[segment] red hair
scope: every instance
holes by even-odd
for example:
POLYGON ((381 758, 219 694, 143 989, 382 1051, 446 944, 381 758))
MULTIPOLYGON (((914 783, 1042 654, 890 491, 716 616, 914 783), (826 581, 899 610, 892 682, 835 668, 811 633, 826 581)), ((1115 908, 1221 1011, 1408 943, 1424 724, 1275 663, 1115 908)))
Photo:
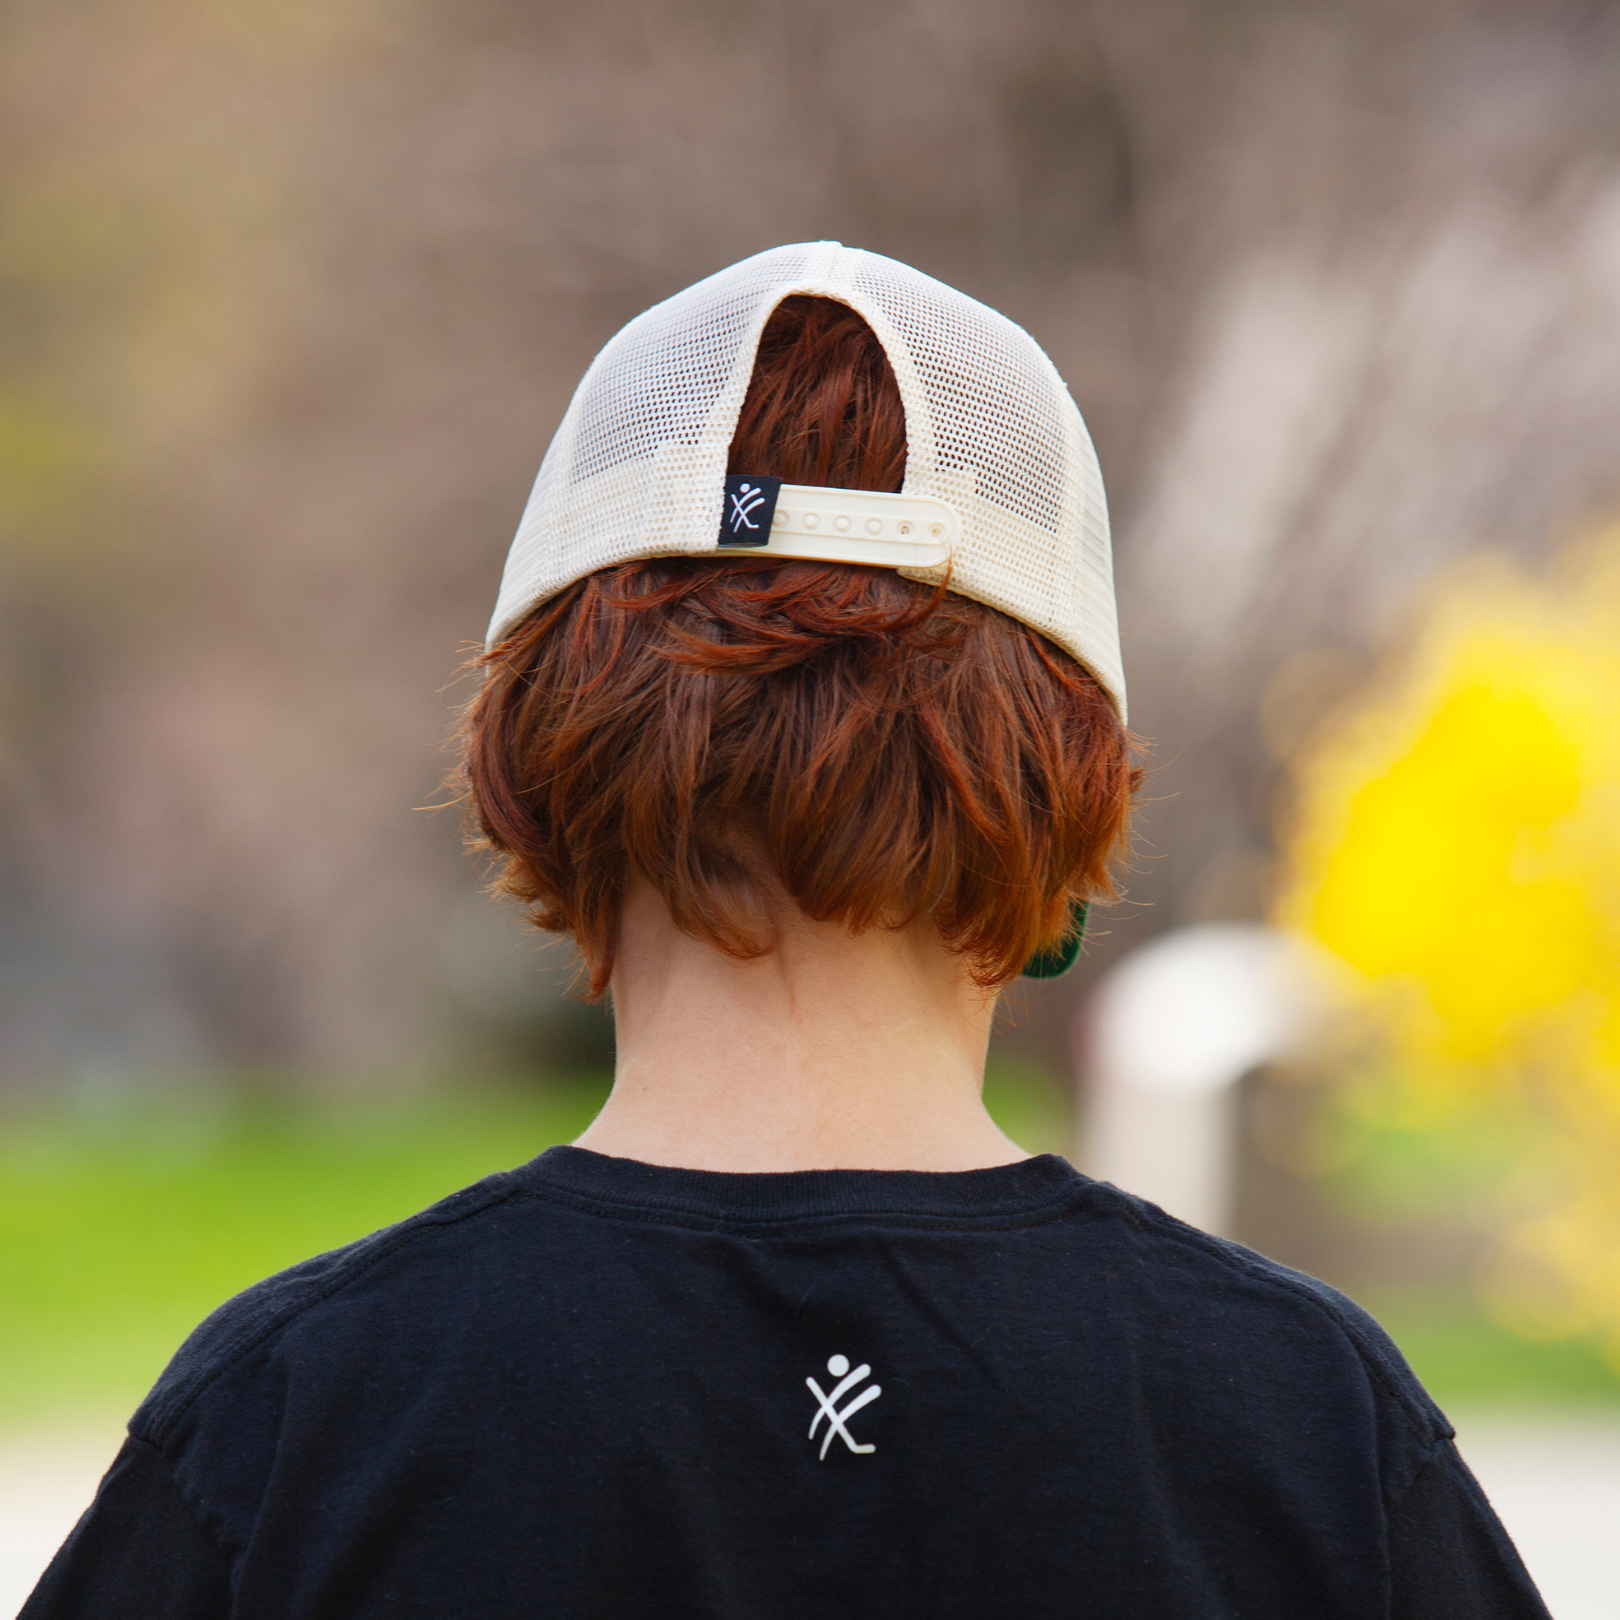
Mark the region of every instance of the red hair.
MULTIPOLYGON (((741 960, 766 954, 773 889, 814 918, 858 931, 928 919, 986 986, 1010 981, 1035 951, 1064 935, 1072 902, 1113 893, 1109 862, 1124 836, 1136 780, 1128 735, 1095 678, 1036 632, 991 608, 876 568, 734 556, 638 561, 593 573, 538 607, 479 661, 486 677, 462 727, 471 812, 484 844, 504 859, 499 888, 528 906, 537 926, 575 936, 598 996, 610 980, 625 885, 636 875, 653 885, 683 932, 741 960)), ((732 448, 731 468, 810 484, 897 490, 905 469, 905 414, 881 343, 854 311, 825 299, 785 299, 766 329, 732 448)))

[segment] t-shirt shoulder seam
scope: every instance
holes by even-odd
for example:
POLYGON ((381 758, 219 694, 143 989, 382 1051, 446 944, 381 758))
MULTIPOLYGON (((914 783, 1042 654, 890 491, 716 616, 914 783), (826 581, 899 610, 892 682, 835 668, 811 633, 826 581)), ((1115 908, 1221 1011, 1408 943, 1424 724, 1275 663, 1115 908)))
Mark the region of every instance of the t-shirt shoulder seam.
POLYGON ((1452 1437, 1443 1421, 1439 1431, 1384 1363, 1383 1358, 1350 1316, 1334 1307, 1331 1301, 1300 1281, 1280 1265, 1257 1263, 1218 1239, 1178 1221, 1163 1212, 1125 1211, 1126 1217, 1151 1226, 1162 1235, 1200 1252, 1253 1280, 1268 1283, 1314 1307, 1351 1341, 1364 1365, 1395 1402, 1418 1438, 1431 1450, 1452 1437))
POLYGON ((309 1310, 340 1293, 394 1253, 429 1230, 456 1225, 510 1200, 522 1189, 509 1185, 488 1188, 482 1198, 462 1208, 440 1214, 433 1208, 408 1218, 379 1240, 372 1251, 339 1269, 332 1278, 280 1311, 233 1345, 229 1345, 195 1374, 182 1381, 166 1398, 158 1393, 148 1435, 139 1433, 131 1422, 130 1435, 166 1455, 165 1444, 181 1416, 223 1375, 260 1345, 309 1310))
POLYGON ((172 1461, 163 1448, 130 1429, 128 1436, 129 1441, 154 1455, 167 1481, 197 1525, 228 1567, 234 1566, 236 1556, 224 1540, 213 1515, 197 1502, 175 1474, 172 1461))
POLYGON ((1391 1514, 1398 1513, 1425 1472, 1444 1462, 1447 1449, 1454 1447, 1454 1435, 1441 1434, 1433 1438, 1432 1443, 1424 1450, 1399 1493, 1388 1498, 1386 1505, 1391 1514))

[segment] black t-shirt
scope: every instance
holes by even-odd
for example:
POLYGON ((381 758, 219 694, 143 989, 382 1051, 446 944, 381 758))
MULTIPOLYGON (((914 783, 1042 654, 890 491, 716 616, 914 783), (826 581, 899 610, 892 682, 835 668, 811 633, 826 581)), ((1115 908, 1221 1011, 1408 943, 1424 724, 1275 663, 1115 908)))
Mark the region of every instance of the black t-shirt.
POLYGON ((25 1620, 366 1620, 370 1617, 721 1617, 725 1620, 1082 1616, 1113 1620, 1546 1616, 1522 1565, 1452 1444, 1452 1430, 1374 1322, 1329 1287, 1189 1227, 1050 1156, 963 1174, 843 1171, 740 1175, 675 1170, 559 1147, 399 1225, 274 1277, 226 1304, 193 1334, 133 1419, 127 1445, 23 1613, 25 1620))

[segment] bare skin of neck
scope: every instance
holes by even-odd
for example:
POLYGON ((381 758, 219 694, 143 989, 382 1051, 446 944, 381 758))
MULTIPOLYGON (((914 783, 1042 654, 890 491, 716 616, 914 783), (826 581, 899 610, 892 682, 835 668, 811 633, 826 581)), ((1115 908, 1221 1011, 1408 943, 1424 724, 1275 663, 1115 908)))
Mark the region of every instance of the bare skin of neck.
POLYGON ((957 1171, 1010 1163, 1030 1156, 1002 1134, 982 1105, 983 1069, 996 996, 979 988, 928 923, 855 935, 836 925, 813 922, 791 906, 777 919, 772 953, 752 962, 740 962, 680 933, 654 890, 638 883, 627 897, 612 988, 617 1044, 615 1083, 607 1104, 575 1145, 603 1154, 676 1167, 731 1172, 768 1172, 834 1168, 957 1171))

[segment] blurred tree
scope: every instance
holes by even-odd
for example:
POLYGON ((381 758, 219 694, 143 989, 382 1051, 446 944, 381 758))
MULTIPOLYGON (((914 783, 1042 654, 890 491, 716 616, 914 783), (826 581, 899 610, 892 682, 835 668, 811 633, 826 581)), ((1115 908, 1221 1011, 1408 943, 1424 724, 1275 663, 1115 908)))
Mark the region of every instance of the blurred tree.
MULTIPOLYGON (((1620 405, 1620 115, 1611 92, 1620 46, 1612 7, 1482 0, 1302 7, 1279 0, 909 0, 879 8, 844 0, 605 0, 588 8, 483 0, 221 6, 112 0, 69 10, 28 0, 0 21, 0 178, 11 205, 0 233, 0 458, 16 465, 2 501, 0 1073, 193 1064, 359 1075, 438 1065, 481 1027, 447 979, 442 941, 471 882, 450 817, 414 813, 435 792, 458 652, 480 636, 504 548, 547 437, 589 356, 628 316, 716 267, 775 242, 827 235, 900 256, 1008 310, 1048 346, 1093 426, 1115 501, 1134 718, 1160 758, 1132 900, 1097 937, 1093 963, 1177 920, 1263 911, 1271 764, 1254 717, 1269 673, 1301 648, 1339 646, 1353 663, 1411 585, 1484 541, 1523 551, 1614 491, 1607 425, 1620 405)), ((1030 994, 1011 1038, 1055 1057, 1082 978, 1030 994)))

